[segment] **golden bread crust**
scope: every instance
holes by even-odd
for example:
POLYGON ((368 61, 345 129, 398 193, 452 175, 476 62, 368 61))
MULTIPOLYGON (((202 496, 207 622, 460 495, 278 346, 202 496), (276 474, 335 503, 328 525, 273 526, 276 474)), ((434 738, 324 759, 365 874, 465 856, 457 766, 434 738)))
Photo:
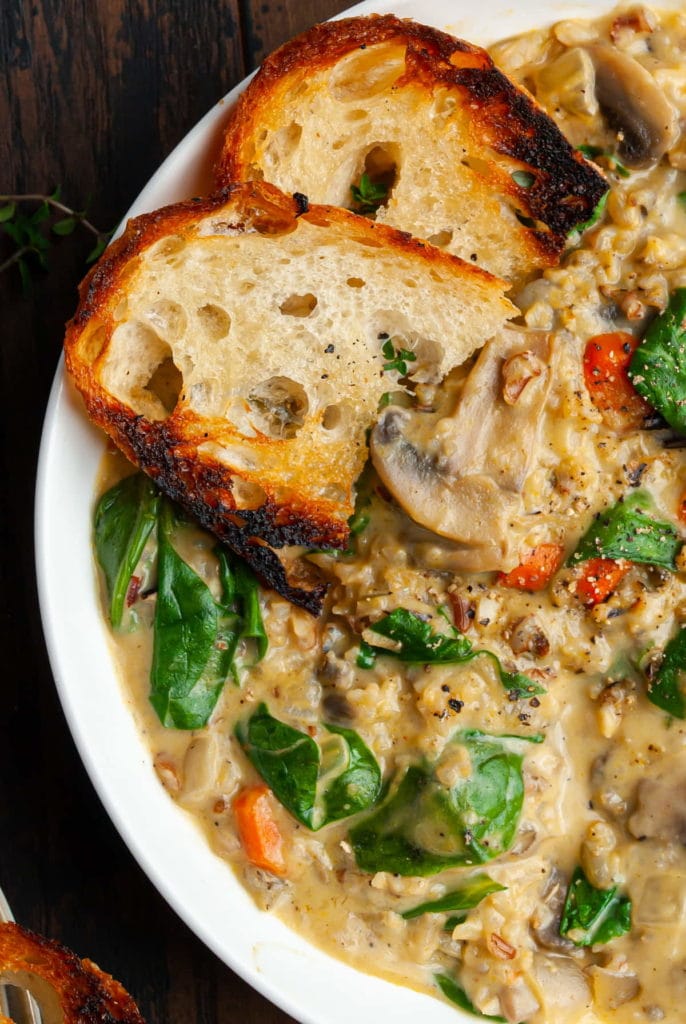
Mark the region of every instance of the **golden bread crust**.
MULTIPOLYGON (((216 171, 216 181, 222 186, 254 176, 255 167, 261 168, 265 142, 262 138, 265 128, 276 132, 286 91, 302 81, 316 82, 318 73, 326 72, 352 52, 382 43, 396 43, 405 46, 405 71, 387 92, 390 104, 406 87, 422 91, 429 104, 440 90, 448 90, 468 119, 464 127, 470 146, 483 155, 477 171, 484 181, 532 224, 515 226, 518 248, 523 248, 529 271, 557 263, 572 229, 588 220, 608 186, 600 174, 568 142, 536 101, 498 69, 485 50, 432 28, 392 15, 374 15, 322 23, 282 46, 265 60, 260 70, 239 99, 228 124, 216 171), (513 167, 534 175, 530 186, 511 176, 513 167)), ((460 174, 460 157, 466 152, 458 146, 455 150, 455 173, 460 174)), ((395 208, 391 222, 404 228, 400 208, 395 208)), ((311 191, 311 200, 327 201, 331 199, 311 191)), ((326 129, 324 125, 319 133, 326 147, 326 129)), ((284 186, 277 176, 274 183, 284 186)))
POLYGON ((150 475, 166 494, 251 564, 262 580, 289 599, 315 613, 319 612, 326 588, 310 565, 292 557, 288 547, 345 548, 349 535, 347 520, 354 508, 354 483, 367 455, 362 442, 352 446, 347 438, 327 442, 326 449, 317 449, 257 432, 247 440, 226 418, 199 416, 188 401, 180 400, 168 416, 156 420, 116 397, 103 381, 117 324, 116 307, 134 287, 141 259, 160 239, 197 237, 198 224, 211 215, 231 221, 226 234, 261 233, 280 236, 294 231, 300 221, 333 234, 339 231, 347 243, 360 243, 417 261, 425 273, 439 271, 447 278, 464 280, 507 317, 515 310, 503 297, 505 283, 403 233, 334 207, 309 207, 302 196, 288 197, 263 182, 235 185, 213 197, 183 202, 134 219, 81 284, 79 309, 67 327, 65 343, 66 367, 83 397, 90 417, 103 428, 129 459, 150 475), (208 439, 222 449, 243 445, 266 469, 252 471, 239 463, 228 466, 208 446, 208 439), (259 486, 264 496, 258 507, 246 507, 235 499, 240 483, 259 486), (317 472, 323 485, 317 488, 317 472))
POLYGON ((4 983, 25 987, 35 995, 39 1002, 46 985, 55 994, 63 1015, 64 1024, 146 1024, 134 1001, 121 984, 88 959, 82 960, 71 951, 56 941, 44 938, 12 922, 0 924, 0 977, 4 983))

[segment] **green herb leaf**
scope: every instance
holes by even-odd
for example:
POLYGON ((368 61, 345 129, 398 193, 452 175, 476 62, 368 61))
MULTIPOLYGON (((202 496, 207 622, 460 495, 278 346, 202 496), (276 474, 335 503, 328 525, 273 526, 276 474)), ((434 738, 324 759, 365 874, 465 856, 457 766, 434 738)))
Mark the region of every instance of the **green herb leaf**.
POLYGON ((577 867, 574 872, 567 893, 560 924, 560 934, 567 937, 578 947, 583 947, 605 943, 630 931, 631 925, 631 902, 627 897, 619 896, 616 887, 605 890, 597 889, 589 883, 581 867, 577 867))
POLYGON ((374 663, 372 656, 385 655, 395 657, 404 662, 419 664, 457 664, 466 663, 477 657, 484 656, 490 659, 495 666, 502 684, 509 693, 517 692, 522 696, 543 695, 546 691, 523 673, 510 673, 504 670, 497 656, 492 652, 485 650, 474 650, 470 640, 451 626, 451 635, 436 633, 429 624, 414 613, 402 608, 395 610, 369 627, 371 631, 395 641, 399 646, 395 649, 365 645, 364 653, 361 647, 357 666, 370 669, 374 663))
POLYGON ((517 170, 512 172, 511 176, 514 182, 521 187, 528 189, 532 187, 535 182, 535 175, 529 171, 521 170, 517 170))
POLYGON ((159 501, 159 493, 154 485, 144 473, 137 473, 127 477, 108 490, 100 499, 96 508, 94 520, 94 532, 96 556, 104 572, 109 600, 109 612, 111 625, 116 629, 121 625, 129 585, 146 543, 157 520, 159 501))
POLYGON ((52 232, 59 236, 67 236, 73 233, 78 223, 76 217, 67 217, 52 224, 52 232))
POLYGON ((374 648, 365 641, 361 641, 360 644, 356 661, 357 667, 365 669, 370 669, 374 667, 376 660, 376 649, 374 648))
POLYGON ((434 874, 446 868, 484 863, 509 849, 515 837, 523 801, 522 756, 510 750, 507 743, 492 737, 477 736, 461 733, 450 742, 465 746, 471 767, 470 777, 460 780, 450 789, 442 785, 431 768, 413 765, 395 780, 382 804, 369 816, 351 830, 350 837, 358 866, 365 872, 385 871, 404 876, 425 876, 434 874))
POLYGON ((453 978, 448 975, 438 973, 433 975, 436 983, 445 997, 466 1012, 479 1018, 507 1024, 505 1018, 499 1016, 485 1015, 476 1009, 464 990, 453 978))
POLYGON ((401 913, 402 917, 407 920, 413 919, 426 913, 434 913, 469 910, 475 907, 486 897, 494 892, 505 891, 507 887, 493 881, 487 874, 479 873, 469 877, 460 887, 435 900, 426 902, 401 913))
POLYGON ((381 787, 381 773, 373 754, 354 731, 331 725, 324 725, 333 740, 323 743, 321 749, 312 737, 272 717, 265 704, 261 704, 246 724, 240 723, 236 730, 237 737, 250 761, 284 807, 305 826, 314 831, 332 822, 367 809, 377 800, 381 787))
POLYGON ((604 214, 609 194, 609 189, 601 198, 596 205, 589 218, 585 221, 575 225, 569 235, 581 234, 592 227, 599 222, 604 214))
POLYGON ((382 345, 382 352, 386 360, 383 366, 384 371, 397 371, 401 377, 406 376, 408 372, 407 363, 416 361, 416 354, 409 349, 395 349, 392 339, 388 338, 382 345))
POLYGON ((0 207, 0 223, 3 223, 12 219, 16 212, 16 203, 13 202, 0 207))
POLYGON ((686 360, 684 354, 686 343, 686 288, 678 288, 673 293, 665 311, 651 323, 642 341, 633 354, 628 373, 635 388, 664 418, 679 433, 686 434, 686 360))
POLYGON ((356 536, 364 531, 369 524, 371 519, 369 513, 357 512, 348 518, 348 525, 352 536, 356 536))
POLYGON ((600 147, 592 145, 580 145, 576 149, 589 159, 602 158, 607 164, 609 169, 622 178, 629 178, 630 172, 611 151, 605 150, 600 147))
POLYGON ((659 566, 676 571, 675 559, 682 545, 676 530, 671 524, 656 520, 647 515, 652 506, 651 496, 643 491, 637 491, 616 503, 596 518, 580 541, 568 564, 573 565, 597 557, 619 560, 625 559, 634 562, 659 566))
POLYGON ((172 536, 176 524, 174 510, 168 501, 162 499, 158 519, 158 591, 155 611, 150 701, 164 726, 185 729, 201 728, 207 723, 215 707, 226 678, 227 658, 224 646, 226 627, 222 610, 218 608, 208 587, 190 566, 186 564, 173 547, 172 536))
POLYGON ((464 923, 468 915, 464 913, 449 916, 445 922, 443 930, 447 932, 451 932, 460 924, 464 923))
POLYGON ((648 682, 647 689, 648 700, 678 719, 686 719, 686 627, 682 627, 666 646, 662 662, 654 679, 648 682))
POLYGON ((94 247, 90 251, 86 257, 86 263, 89 264, 94 263, 102 255, 106 248, 112 233, 112 232, 99 237, 94 247))
POLYGON ((677 194, 676 198, 678 203, 686 210, 686 191, 682 191, 677 194))
POLYGON ((363 173, 360 180, 359 186, 351 185, 350 189, 353 200, 359 208, 360 212, 369 213, 376 211, 388 194, 388 187, 381 183, 377 183, 373 182, 367 173, 363 173))

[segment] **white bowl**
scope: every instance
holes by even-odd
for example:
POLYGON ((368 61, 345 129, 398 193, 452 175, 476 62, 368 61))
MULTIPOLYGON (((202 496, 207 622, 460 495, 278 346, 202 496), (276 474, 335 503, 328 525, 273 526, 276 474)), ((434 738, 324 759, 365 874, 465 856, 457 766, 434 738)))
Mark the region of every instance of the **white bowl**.
MULTIPOLYGON (((111 659, 104 620, 99 607, 91 543, 91 528, 96 476, 104 448, 103 436, 87 422, 80 400, 66 380, 61 364, 52 388, 43 431, 36 492, 36 555, 40 605, 49 654, 61 701, 82 760, 114 824, 151 881, 198 937, 238 974, 293 1017, 308 1024, 377 1024, 380 1010, 397 1024, 465 1024, 474 1020, 451 1005, 357 971, 311 946, 274 917, 259 911, 225 862, 213 854, 193 820, 170 800, 151 767, 151 757, 136 728, 111 659)), ((476 43, 487 44, 508 35, 570 16, 595 17, 614 7, 612 0, 543 3, 531 0, 397 0, 390 2, 364 2, 351 9, 356 14, 395 12, 445 29, 476 43)), ((211 144, 231 103, 244 86, 244 82, 216 105, 180 143, 148 183, 126 216, 133 216, 194 194, 205 176, 211 144)), ((660 0, 660 8, 679 9, 682 0, 660 0)))

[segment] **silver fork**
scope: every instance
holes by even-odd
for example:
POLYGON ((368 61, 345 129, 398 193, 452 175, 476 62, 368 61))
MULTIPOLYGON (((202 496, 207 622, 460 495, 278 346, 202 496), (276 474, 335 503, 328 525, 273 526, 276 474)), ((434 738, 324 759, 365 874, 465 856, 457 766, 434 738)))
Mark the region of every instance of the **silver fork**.
MULTIPOLYGON (((40 1013, 34 999, 28 993, 13 986, 0 985, 0 1012, 17 1024, 40 1024, 40 1013)), ((4 893, 0 890, 0 922, 15 921, 4 893)))

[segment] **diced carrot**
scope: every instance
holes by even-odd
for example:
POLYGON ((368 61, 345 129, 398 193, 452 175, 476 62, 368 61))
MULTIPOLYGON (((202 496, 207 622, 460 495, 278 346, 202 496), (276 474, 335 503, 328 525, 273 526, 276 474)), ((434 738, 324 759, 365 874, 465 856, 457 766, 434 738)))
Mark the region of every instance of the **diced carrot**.
POLYGON ((652 408, 635 389, 628 375, 628 371, 632 356, 640 341, 628 332, 618 331, 593 337, 586 344, 583 360, 584 379, 591 398, 607 425, 616 430, 629 429, 641 427, 652 408))
POLYGON ((550 543, 544 543, 535 547, 525 559, 514 569, 507 573, 499 573, 498 582, 505 586, 527 591, 539 591, 545 588, 561 564, 565 548, 558 544, 550 543))
POLYGON ((254 865, 278 875, 283 875, 287 872, 283 851, 283 839, 274 816, 270 798, 272 791, 265 785, 255 785, 242 790, 232 804, 241 842, 248 858, 254 865))
POLYGON ((686 524, 686 491, 684 491, 679 499, 677 511, 677 516, 680 522, 686 524))
POLYGON ((583 573, 577 582, 576 591, 577 595, 587 607, 592 607, 606 600, 612 594, 631 567, 631 563, 625 560, 619 561, 603 558, 592 558, 583 563, 582 567, 583 573))

